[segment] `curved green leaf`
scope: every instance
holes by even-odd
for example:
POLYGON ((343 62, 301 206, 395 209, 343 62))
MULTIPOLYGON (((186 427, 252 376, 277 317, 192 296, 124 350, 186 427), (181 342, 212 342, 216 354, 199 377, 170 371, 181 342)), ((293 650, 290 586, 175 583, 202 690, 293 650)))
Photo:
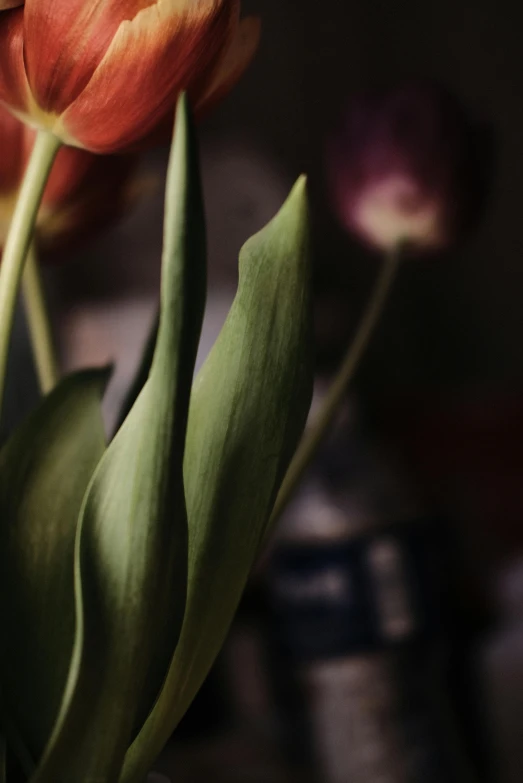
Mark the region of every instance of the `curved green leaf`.
POLYGON ((105 447, 105 440, 100 405, 108 371, 92 371, 72 375, 61 383, 13 434, 0 453, 0 603, 1 631, 0 658, 0 700, 7 730, 16 735, 10 738, 14 747, 22 740, 31 759, 38 759, 50 735, 64 690, 73 647, 74 623, 73 551, 78 516, 86 489, 105 447))
POLYGON ((39 783, 80 783, 87 781, 115 783, 135 728, 143 721, 158 694, 176 645, 185 608, 187 555, 187 527, 182 472, 190 389, 203 313, 205 290, 205 250, 204 225, 194 133, 190 127, 185 99, 179 103, 167 185, 161 312, 158 338, 150 375, 132 410, 103 457, 86 496, 77 539, 75 570, 78 620, 73 660, 61 714, 43 761, 32 780, 39 783))
POLYGON ((221 334, 195 382, 192 395, 184 467, 189 526, 189 563, 187 605, 181 636, 161 695, 139 736, 128 752, 122 780, 128 783, 140 781, 190 704, 222 645, 265 532, 275 495, 301 434, 309 407, 312 387, 310 281, 305 181, 301 178, 279 215, 261 232, 248 242, 241 253, 239 290, 221 334))

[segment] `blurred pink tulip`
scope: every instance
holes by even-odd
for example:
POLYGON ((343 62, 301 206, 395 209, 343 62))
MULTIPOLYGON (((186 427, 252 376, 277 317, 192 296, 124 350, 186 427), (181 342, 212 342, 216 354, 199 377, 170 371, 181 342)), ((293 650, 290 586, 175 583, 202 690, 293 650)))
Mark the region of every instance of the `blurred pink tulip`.
POLYGON ((431 84, 416 83, 404 85, 390 91, 357 97, 350 103, 344 122, 333 138, 328 150, 328 170, 334 206, 342 225, 368 245, 383 251, 390 251, 400 244, 416 251, 435 251, 450 245, 478 220, 485 194, 485 182, 490 156, 483 127, 472 122, 455 99, 439 87, 431 84))

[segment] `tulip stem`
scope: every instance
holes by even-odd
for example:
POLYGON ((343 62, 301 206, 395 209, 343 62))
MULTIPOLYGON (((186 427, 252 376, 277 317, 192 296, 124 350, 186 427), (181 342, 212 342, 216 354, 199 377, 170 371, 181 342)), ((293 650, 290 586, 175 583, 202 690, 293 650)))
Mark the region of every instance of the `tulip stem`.
POLYGON ((26 260, 22 283, 25 309, 31 342, 40 388, 43 395, 51 391, 58 382, 60 376, 58 363, 42 277, 34 241, 30 246, 26 260))
POLYGON ((14 315, 24 264, 29 248, 38 212, 51 168, 61 143, 54 135, 41 129, 37 134, 33 149, 19 193, 5 245, 0 270, 0 411, 1 413, 5 386, 8 355, 14 315))
POLYGON ((275 524, 287 507, 306 470, 313 459, 321 443, 334 421, 350 382, 354 376, 356 370, 378 322, 401 260, 401 247, 399 246, 386 256, 369 301, 361 319, 355 336, 350 345, 340 368, 327 394, 320 411, 310 430, 306 432, 296 452, 283 481, 272 512, 269 529, 275 524))

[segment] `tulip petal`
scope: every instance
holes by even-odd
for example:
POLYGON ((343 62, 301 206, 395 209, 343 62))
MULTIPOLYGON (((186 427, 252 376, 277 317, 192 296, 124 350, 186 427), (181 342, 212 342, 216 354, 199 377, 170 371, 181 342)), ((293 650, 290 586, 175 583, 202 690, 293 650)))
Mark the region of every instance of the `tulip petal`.
POLYGON ((86 88, 61 117, 65 134, 78 140, 85 148, 98 152, 111 152, 131 144, 151 131, 167 112, 179 92, 213 64, 222 48, 229 32, 231 14, 237 7, 237 3, 226 3, 221 0, 194 0, 190 6, 186 0, 160 0, 155 4, 144 9, 131 20, 121 24, 104 57, 86 88))
POLYGON ((18 7, 24 4, 24 0, 0 0, 0 11, 11 9, 18 7))
POLYGON ((261 23, 258 17, 247 17, 240 22, 235 36, 219 63, 210 83, 203 94, 197 100, 195 104, 195 110, 197 114, 206 113, 218 103, 232 88, 239 80, 251 62, 258 48, 261 31, 261 23))
POLYGON ((122 22, 134 19, 143 9, 155 4, 156 0, 91 0, 87 3, 83 0, 26 0, 24 21, 25 33, 25 54, 29 83, 36 101, 43 110, 61 114, 78 96, 87 85, 110 45, 122 22))
POLYGON ((0 102, 5 102, 10 108, 21 111, 25 109, 30 99, 30 94, 24 64, 24 46, 23 9, 19 9, 0 14, 0 50, 2 60, 0 70, 0 102))
POLYGON ((0 201, 12 193, 17 191, 24 168, 24 126, 4 108, 0 106, 0 201))

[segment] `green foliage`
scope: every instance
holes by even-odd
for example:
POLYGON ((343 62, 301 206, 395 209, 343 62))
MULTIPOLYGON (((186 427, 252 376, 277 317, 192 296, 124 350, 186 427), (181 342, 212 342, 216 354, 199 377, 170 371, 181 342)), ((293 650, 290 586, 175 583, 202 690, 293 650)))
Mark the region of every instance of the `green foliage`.
POLYGON ((187 607, 181 635, 162 693, 144 727, 128 753, 123 779, 127 783, 140 780, 188 707, 220 649, 262 541, 276 492, 301 434, 309 407, 312 383, 311 355, 310 277, 305 181, 301 178, 279 215, 261 232, 248 242, 241 253, 239 290, 223 330, 193 386, 184 467, 189 527, 189 561, 187 607))
POLYGON ((39 757, 49 737, 57 715, 67 676, 74 638, 73 552, 77 519, 88 483, 106 446, 100 409, 100 402, 107 376, 106 370, 74 374, 63 382, 16 431, 0 452, 0 601, 2 628, 0 651, 0 702, 11 741, 18 744, 22 736, 28 757, 35 759, 39 757))
POLYGON ((106 449, 99 408, 105 373, 85 372, 65 379, 0 451, 0 603, 2 624, 0 714, 9 747, 29 769, 36 762, 28 783, 141 783, 155 758, 191 702, 220 649, 267 530, 274 499, 303 429, 312 391, 310 273, 305 179, 300 180, 275 220, 246 244, 241 253, 239 289, 227 320, 208 359, 192 386, 205 297, 205 234, 196 145, 184 98, 179 103, 167 183, 161 305, 157 337, 150 341, 148 358, 130 399, 128 416, 106 449))
POLYGON ((183 455, 191 384, 204 307, 205 283, 205 247, 198 167, 186 104, 183 100, 178 106, 175 138, 170 162, 167 189, 161 311, 158 339, 149 378, 124 423, 99 464, 84 501, 75 550, 75 576, 77 623, 73 656, 61 712, 44 757, 32 779, 33 783, 64 783, 90 781, 114 783, 134 731, 143 721, 158 694, 177 641, 185 607, 187 572, 187 526, 182 471, 183 455))

